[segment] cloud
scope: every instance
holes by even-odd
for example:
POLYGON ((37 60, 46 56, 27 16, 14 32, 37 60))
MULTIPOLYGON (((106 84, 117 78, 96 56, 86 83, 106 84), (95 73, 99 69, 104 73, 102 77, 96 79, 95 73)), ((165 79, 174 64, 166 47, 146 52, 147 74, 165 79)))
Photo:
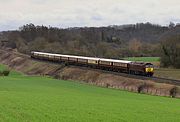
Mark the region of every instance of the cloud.
POLYGON ((180 12, 180 1, 178 0, 136 0, 0 0, 0 30, 16 29, 24 24, 28 23, 32 23, 42 25, 49 25, 61 27, 87 26, 104 26, 118 24, 124 24, 140 22, 150 22, 158 24, 167 24, 171 21, 178 22, 180 19, 179 10, 180 12))

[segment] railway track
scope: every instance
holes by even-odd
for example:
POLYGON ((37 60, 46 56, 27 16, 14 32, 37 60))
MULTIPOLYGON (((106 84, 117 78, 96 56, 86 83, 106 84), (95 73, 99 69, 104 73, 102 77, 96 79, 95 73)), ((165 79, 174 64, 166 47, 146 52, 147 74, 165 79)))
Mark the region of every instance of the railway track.
POLYGON ((180 80, 171 79, 158 77, 152 77, 151 79, 158 82, 163 83, 173 84, 176 85, 180 85, 180 80))
POLYGON ((143 80, 150 80, 160 83, 165 83, 169 84, 178 85, 180 86, 180 80, 171 79, 159 77, 147 77, 138 75, 134 75, 125 73, 117 72, 104 70, 91 68, 87 67, 73 66, 72 65, 69 67, 77 67, 81 69, 86 69, 96 71, 101 71, 101 72, 109 74, 109 73, 120 76, 131 78, 143 80))
MULTIPOLYGON (((89 67, 81 66, 73 65, 69 65, 66 67, 73 67, 81 69, 89 70, 94 71, 99 71, 103 73, 112 74, 125 77, 137 79, 144 80, 149 80, 154 81, 160 83, 165 83, 175 85, 179 85, 180 87, 180 80, 171 79, 158 77, 147 77, 138 75, 134 75, 120 72, 109 71, 107 70, 97 69, 89 67)), ((49 63, 54 64, 65 64, 63 63, 55 62, 44 60, 33 59, 33 60, 38 61, 49 63)))
MULTIPOLYGON (((87 69, 85 70, 89 69, 87 70, 99 71, 103 73, 109 73, 107 74, 111 73, 109 74, 119 75, 125 77, 137 79, 146 80, 150 80, 160 83, 166 83, 175 85, 179 85, 180 87, 180 80, 171 79, 158 77, 148 77, 136 75, 133 75, 125 73, 110 71, 100 69, 96 69, 88 67, 77 66, 73 65, 69 65, 69 67, 77 67, 81 69, 87 69)), ((44 60, 40 60, 34 59, 32 60, 43 62, 55 64, 62 64, 64 63, 60 63, 44 60)), ((27 55, 21 54, 13 51, 12 52, 16 54, 14 55, 18 55, 18 56, 26 58, 31 59, 31 57, 27 55)), ((0 50, 4 52, 6 51, 4 50, 0 50)))

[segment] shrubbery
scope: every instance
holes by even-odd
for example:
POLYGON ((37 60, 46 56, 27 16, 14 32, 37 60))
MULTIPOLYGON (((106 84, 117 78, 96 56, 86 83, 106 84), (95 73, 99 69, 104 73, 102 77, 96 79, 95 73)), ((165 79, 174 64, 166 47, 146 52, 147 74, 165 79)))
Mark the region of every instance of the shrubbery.
POLYGON ((10 72, 9 70, 3 70, 5 71, 0 71, 0 76, 8 76, 10 72))
POLYGON ((167 40, 162 41, 161 46, 162 51, 161 56, 161 65, 165 67, 169 67, 180 68, 180 35, 176 35, 178 36, 173 36, 166 39, 167 40))

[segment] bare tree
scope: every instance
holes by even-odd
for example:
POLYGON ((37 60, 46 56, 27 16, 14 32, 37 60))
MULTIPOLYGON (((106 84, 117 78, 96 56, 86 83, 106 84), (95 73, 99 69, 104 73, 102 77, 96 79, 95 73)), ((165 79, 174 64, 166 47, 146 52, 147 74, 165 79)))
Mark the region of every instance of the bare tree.
POLYGON ((176 36, 173 36, 168 38, 164 41, 162 41, 161 46, 162 51, 161 56, 161 64, 166 67, 171 66, 175 67, 176 68, 180 68, 180 35, 176 36))

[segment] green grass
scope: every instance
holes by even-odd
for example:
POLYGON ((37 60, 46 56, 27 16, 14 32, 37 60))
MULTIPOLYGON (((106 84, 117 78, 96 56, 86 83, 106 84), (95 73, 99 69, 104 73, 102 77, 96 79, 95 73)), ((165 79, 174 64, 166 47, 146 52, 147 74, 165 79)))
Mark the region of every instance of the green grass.
POLYGON ((6 69, 7 69, 7 67, 1 64, 0 65, 0 71, 2 71, 6 69))
POLYGON ((180 122, 180 99, 174 99, 170 98, 153 96, 141 94, 132 93, 124 91, 102 88, 74 82, 53 79, 45 77, 31 77, 16 73, 17 74, 12 74, 8 77, 0 77, 0 122, 31 122, 35 121, 40 122, 76 122, 74 121, 83 122, 94 122, 98 121, 103 122, 138 122, 142 121, 147 122, 180 122))
POLYGON ((160 58, 158 57, 128 57, 123 59, 131 61, 137 61, 150 62, 159 62, 160 60, 160 58))

